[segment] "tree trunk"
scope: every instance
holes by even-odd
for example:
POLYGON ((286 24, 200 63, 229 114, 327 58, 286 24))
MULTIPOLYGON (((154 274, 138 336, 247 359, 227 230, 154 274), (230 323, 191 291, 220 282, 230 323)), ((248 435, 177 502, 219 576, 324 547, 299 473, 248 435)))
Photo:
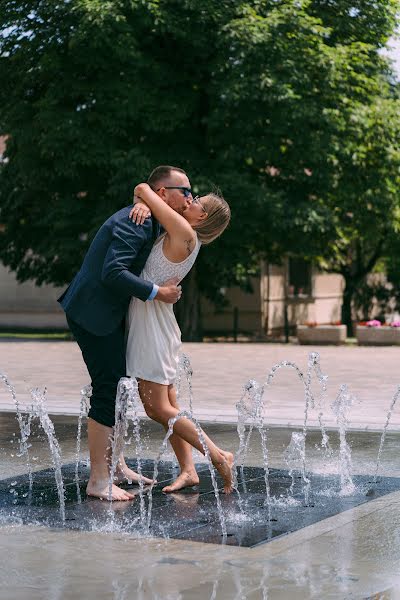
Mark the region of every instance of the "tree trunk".
POLYGON ((202 341, 201 313, 200 310, 200 295, 197 282, 196 271, 196 267, 194 267, 182 283, 182 296, 180 301, 174 305, 174 311, 180 328, 182 333, 182 341, 193 342, 202 341))
POLYGON ((349 278, 345 278, 345 288, 343 293, 343 297, 341 311, 341 322, 347 326, 347 337, 353 337, 354 333, 353 331, 352 308, 352 304, 353 298, 355 291, 355 286, 353 280, 349 278))

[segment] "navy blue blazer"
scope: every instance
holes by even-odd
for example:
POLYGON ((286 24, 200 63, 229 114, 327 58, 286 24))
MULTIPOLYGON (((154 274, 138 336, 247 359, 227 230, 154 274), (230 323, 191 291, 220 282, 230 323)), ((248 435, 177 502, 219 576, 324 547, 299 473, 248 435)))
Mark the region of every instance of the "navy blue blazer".
POLYGON ((151 218, 146 219, 144 225, 135 225, 128 217, 132 205, 113 214, 99 229, 89 248, 79 271, 67 289, 58 300, 67 315, 82 327, 94 335, 103 336, 112 332, 120 325, 126 314, 132 296, 146 301, 153 289, 153 283, 142 279, 139 276, 148 257, 155 240, 159 234, 160 228, 157 222, 151 218))

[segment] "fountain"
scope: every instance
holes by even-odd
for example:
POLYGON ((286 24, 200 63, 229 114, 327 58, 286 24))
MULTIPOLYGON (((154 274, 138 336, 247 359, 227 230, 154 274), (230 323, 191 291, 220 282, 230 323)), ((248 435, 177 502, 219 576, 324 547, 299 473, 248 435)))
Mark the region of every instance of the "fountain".
POLYGON ((6 375, 0 373, 0 380, 2 380, 12 397, 16 410, 16 415, 20 430, 20 456, 26 456, 26 464, 28 472, 29 482, 29 496, 31 496, 33 483, 31 462, 30 459, 28 439, 30 434, 30 415, 25 419, 22 414, 15 389, 9 381, 6 375))
MULTIPOLYGON (((110 474, 110 489, 114 479, 120 455, 129 443, 134 443, 134 457, 128 464, 140 473, 152 474, 159 482, 146 487, 141 480, 137 489, 139 502, 109 503, 93 500, 86 502, 81 490, 87 473, 81 461, 81 436, 83 420, 87 416, 91 392, 90 385, 81 390, 81 405, 78 420, 75 459, 74 465, 64 465, 53 425, 46 410, 45 393, 37 389, 32 390, 32 406, 22 411, 15 391, 5 374, 0 377, 14 399, 20 434, 20 455, 25 458, 27 475, 0 481, 0 505, 3 513, 12 508, 13 518, 44 520, 54 526, 128 532, 133 535, 172 537, 227 544, 250 546, 294 530, 369 500, 368 476, 353 475, 350 445, 347 436, 354 397, 344 384, 331 405, 327 404, 327 376, 322 373, 319 355, 314 352, 309 355, 306 373, 291 361, 282 361, 272 367, 263 382, 249 379, 237 404, 237 427, 238 445, 234 466, 234 492, 229 496, 220 495, 217 478, 195 413, 192 385, 192 370, 188 356, 181 356, 177 390, 181 399, 186 388, 189 407, 170 420, 168 429, 154 461, 144 458, 142 423, 140 419, 140 401, 136 379, 122 378, 118 388, 110 474), (299 430, 291 431, 291 437, 282 456, 282 462, 287 468, 271 468, 270 447, 271 430, 267 428, 266 400, 272 392, 272 385, 278 373, 286 369, 294 371, 304 390, 304 420, 299 430), (161 494, 160 489, 171 477, 171 463, 163 459, 176 423, 181 418, 191 419, 197 430, 205 453, 205 462, 197 465, 201 482, 199 488, 169 495, 161 494), (336 473, 328 477, 311 472, 308 441, 310 412, 316 410, 321 440, 318 447, 323 453, 324 461, 333 463, 335 456, 324 422, 324 415, 327 409, 332 410, 336 420, 339 437, 338 465, 336 473), (47 438, 53 462, 53 471, 33 472, 29 452, 33 421, 38 421, 47 438), (254 431, 259 433, 262 465, 255 467, 246 466, 247 458, 252 450, 251 441, 254 431), (326 491, 326 482, 339 484, 337 492, 334 485, 326 491), (55 490, 58 500, 55 504, 53 493, 45 490, 55 490), (318 390, 313 389, 315 379, 318 390)), ((400 483, 396 478, 377 478, 385 437, 395 405, 400 393, 400 386, 392 399, 378 450, 374 481, 374 497, 399 489, 400 483)))
POLYGON ((183 386, 182 381, 186 380, 188 391, 188 398, 189 410, 190 414, 193 414, 193 393, 192 384, 193 370, 189 358, 186 354, 182 353, 179 358, 176 382, 176 389, 177 399, 178 403, 181 403, 183 395, 182 392, 183 386))
POLYGON ((90 402, 90 398, 92 394, 92 386, 87 384, 81 391, 81 395, 80 410, 78 418, 76 449, 75 477, 75 481, 77 492, 77 500, 79 504, 81 501, 81 497, 79 481, 79 472, 80 456, 81 444, 82 422, 83 418, 87 417, 89 410, 90 402))
POLYGON ((400 395, 400 387, 399 385, 392 399, 382 434, 379 447, 376 465, 373 483, 375 484, 377 480, 380 463, 381 456, 386 436, 387 431, 390 421, 394 407, 400 395))
POLYGON ((303 432, 292 432, 290 443, 286 449, 284 455, 284 459, 289 468, 289 475, 291 478, 291 484, 288 490, 288 495, 293 496, 294 487, 295 481, 294 476, 296 463, 301 465, 301 471, 303 482, 309 486, 309 479, 307 479, 303 470, 304 465, 305 447, 305 440, 303 432))
MULTIPOLYGON (((27 408, 27 416, 23 415, 19 404, 15 390, 9 381, 6 375, 0 373, 0 378, 9 390, 15 403, 17 420, 20 428, 20 452, 19 456, 26 456, 29 484, 29 491, 25 495, 28 499, 29 505, 32 499, 33 477, 29 453, 31 429, 32 421, 37 418, 43 431, 46 434, 54 468, 54 474, 58 495, 60 516, 63 523, 65 523, 65 496, 63 480, 61 468, 62 467, 61 452, 55 433, 53 424, 49 417, 46 409, 45 400, 46 390, 42 391, 37 388, 31 390, 32 405, 27 408)), ((19 495, 13 484, 12 486, 14 496, 19 495)))
POLYGON ((348 412, 354 401, 354 396, 350 394, 346 384, 342 384, 338 395, 332 405, 332 409, 336 417, 338 425, 340 438, 339 467, 341 488, 340 493, 343 495, 349 495, 354 492, 355 488, 351 474, 352 467, 351 458, 351 449, 346 439, 346 428, 348 425, 348 412))
POLYGON ((41 426, 47 437, 52 460, 54 467, 54 474, 58 493, 60 514, 63 524, 65 521, 65 496, 63 479, 61 470, 62 466, 61 451, 55 433, 54 426, 47 412, 45 404, 45 395, 46 391, 42 392, 37 387, 31 391, 33 402, 31 410, 31 417, 29 421, 34 417, 38 418, 41 426))

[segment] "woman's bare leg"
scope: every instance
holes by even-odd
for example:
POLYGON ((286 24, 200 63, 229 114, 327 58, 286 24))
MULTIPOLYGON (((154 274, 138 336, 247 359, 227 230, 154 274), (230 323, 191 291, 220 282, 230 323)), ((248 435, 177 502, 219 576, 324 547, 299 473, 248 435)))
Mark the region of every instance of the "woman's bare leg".
MULTIPOLYGON (((199 479, 195 467, 192 454, 192 446, 177 434, 173 433, 170 437, 169 440, 176 456, 180 467, 180 474, 172 484, 164 487, 162 491, 168 493, 177 491, 189 487, 198 485, 199 479)), ((180 409, 177 403, 176 392, 174 386, 170 385, 168 388, 168 398, 171 406, 179 412, 180 409)), ((168 426, 166 426, 166 430, 168 430, 168 426)))
MULTIPOLYGON (((139 381, 139 392, 147 415, 167 428, 169 419, 175 417, 179 411, 170 404, 167 386, 143 380, 139 381)), ((229 494, 232 490, 232 477, 231 468, 233 464, 233 455, 228 452, 222 453, 207 435, 203 433, 204 440, 209 452, 211 460, 224 481, 224 492, 229 494)), ((181 418, 174 424, 174 432, 181 438, 204 454, 204 449, 200 441, 195 425, 188 418, 181 418)))

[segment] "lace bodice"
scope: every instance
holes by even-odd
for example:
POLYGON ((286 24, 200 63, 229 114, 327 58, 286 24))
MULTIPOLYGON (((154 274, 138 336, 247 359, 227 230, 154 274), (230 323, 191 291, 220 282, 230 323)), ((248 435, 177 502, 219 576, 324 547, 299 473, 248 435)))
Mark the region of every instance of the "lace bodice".
POLYGON ((158 285, 162 285, 164 282, 173 277, 178 277, 180 282, 185 277, 192 267, 197 257, 201 244, 196 235, 196 245, 192 252, 184 261, 177 263, 169 261, 165 256, 163 250, 164 239, 166 234, 162 234, 156 241, 146 262, 141 276, 146 279, 158 285))

